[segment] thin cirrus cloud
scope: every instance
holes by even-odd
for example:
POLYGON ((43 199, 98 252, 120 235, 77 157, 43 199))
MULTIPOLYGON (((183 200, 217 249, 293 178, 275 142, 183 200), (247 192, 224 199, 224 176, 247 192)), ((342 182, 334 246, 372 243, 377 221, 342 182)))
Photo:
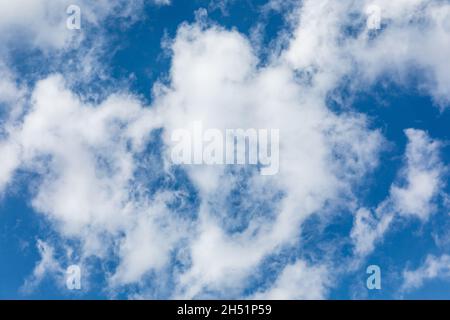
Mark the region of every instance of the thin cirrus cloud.
MULTIPOLYGON (((337 280, 329 275, 336 267, 331 259, 308 261, 301 255, 277 268, 277 277, 255 288, 252 280, 255 270, 264 266, 268 257, 282 256, 287 248, 303 249, 299 236, 306 220, 332 207, 356 212, 353 229, 346 237, 356 246, 353 259, 359 261, 375 250, 395 217, 417 218, 424 223, 434 215, 435 202, 444 186, 445 166, 439 156, 440 144, 421 130, 407 129, 405 133, 409 142, 404 155, 404 166, 393 183, 387 199, 375 209, 357 209, 357 191, 378 166, 386 141, 381 130, 374 128, 369 118, 355 109, 336 113, 327 106, 327 98, 345 79, 352 78, 352 87, 355 91, 375 83, 385 75, 402 84, 412 65, 425 70, 421 90, 430 95, 443 111, 448 103, 449 61, 444 58, 450 51, 450 42, 444 41, 450 34, 444 19, 450 18, 450 4, 440 1, 323 1, 299 1, 295 11, 285 17, 289 27, 277 36, 283 50, 274 50, 266 64, 261 63, 257 50, 247 35, 221 26, 205 17, 194 22, 181 24, 168 46, 172 60, 168 76, 154 85, 152 105, 146 106, 133 92, 109 92, 109 97, 99 103, 90 102, 70 87, 72 77, 61 71, 44 77, 31 86, 21 86, 7 67, 0 72, 9 75, 0 85, 4 89, 0 101, 7 114, 1 122, 0 149, 0 189, 5 195, 13 184, 18 170, 36 174, 41 178, 32 186, 30 204, 37 215, 44 216, 61 238, 79 242, 77 263, 89 270, 89 258, 93 256, 105 262, 116 260, 117 266, 106 278, 109 292, 119 292, 127 285, 139 285, 138 297, 201 298, 216 297, 311 299, 326 298, 337 280), (235 170, 219 166, 198 166, 172 167, 167 151, 171 147, 170 132, 199 120, 207 128, 280 128, 280 170, 277 176, 263 177, 249 169, 235 170), (366 28, 364 10, 370 3, 382 8, 383 28, 375 34, 366 28), (230 197, 245 194, 241 184, 246 185, 245 204, 230 208, 230 197), (147 154, 149 145, 154 145, 158 131, 163 147, 155 154, 147 154), (171 279, 169 286, 154 279, 171 279), (195 192, 196 206, 188 204, 195 192), (160 176, 168 183, 158 186, 160 176)), ((72 34, 57 30, 66 20, 52 19, 45 12, 60 12, 49 1, 25 2, 21 5, 30 5, 34 14, 31 25, 16 23, 27 18, 21 10, 12 10, 0 24, 0 30, 21 30, 28 35, 30 44, 45 51, 68 50, 72 34)), ((81 3, 89 23, 95 24, 118 13, 124 4, 119 1, 112 5, 107 2, 81 3)), ((42 257, 31 278, 37 284, 45 272, 55 272, 49 254, 51 246, 39 241, 42 257)), ((139 19, 138 9, 126 13, 139 19)))

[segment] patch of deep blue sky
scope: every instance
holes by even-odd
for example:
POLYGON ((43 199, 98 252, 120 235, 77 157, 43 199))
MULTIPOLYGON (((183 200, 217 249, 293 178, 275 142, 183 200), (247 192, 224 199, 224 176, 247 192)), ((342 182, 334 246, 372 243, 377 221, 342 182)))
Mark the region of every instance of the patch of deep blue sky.
MULTIPOLYGON (((86 40, 78 52, 84 50, 100 36, 107 34, 107 42, 101 60, 107 67, 108 77, 97 77, 91 83, 76 83, 74 89, 82 93, 104 90, 124 83, 147 104, 151 103, 151 88, 155 81, 167 77, 171 57, 160 48, 163 38, 173 38, 180 23, 195 21, 195 11, 201 8, 211 9, 208 14, 209 19, 227 28, 234 28, 249 37, 257 23, 264 22, 263 47, 269 48, 280 30, 286 27, 281 13, 273 12, 262 14, 261 9, 266 1, 231 1, 225 11, 211 5, 209 0, 173 0, 171 6, 155 7, 149 4, 142 13, 145 18, 125 30, 116 19, 107 20, 100 29, 92 29, 86 33, 86 40)), ((381 163, 374 174, 361 184, 356 192, 363 205, 373 208, 388 195, 389 187, 398 174, 407 141, 403 131, 407 128, 425 129, 432 137, 448 142, 450 138, 450 111, 441 112, 427 95, 416 89, 421 80, 419 71, 411 74, 410 83, 399 85, 385 78, 373 86, 358 92, 350 92, 345 82, 337 88, 327 103, 336 112, 355 110, 367 114, 374 128, 380 128, 390 144, 383 153, 381 163)), ((86 291, 75 293, 57 287, 51 278, 46 278, 36 290, 26 294, 20 291, 25 278, 30 275, 39 258, 35 243, 37 239, 49 239, 53 243, 58 243, 58 235, 49 228, 45 217, 34 212, 30 207, 30 186, 37 178, 20 172, 18 181, 0 203, 0 298, 105 298, 105 273, 114 271, 118 263, 113 254, 109 261, 104 262, 93 258, 91 265, 90 286, 86 291)), ((365 265, 352 274, 337 274, 338 286, 331 291, 331 298, 395 298, 400 283, 399 276, 404 266, 417 267, 427 254, 449 253, 448 246, 436 246, 431 234, 438 234, 441 238, 448 239, 448 210, 439 203, 439 210, 429 222, 423 225, 415 221, 397 220, 383 242, 368 259, 368 264, 379 264, 383 272, 383 291, 369 292, 365 289, 365 265)), ((316 215, 307 220, 298 241, 302 243, 302 250, 297 246, 286 247, 266 258, 249 280, 244 293, 250 294, 259 288, 270 286, 286 264, 300 257, 310 262, 322 262, 331 257, 329 247, 334 247, 331 258, 345 266, 351 256, 351 246, 347 239, 353 222, 352 213, 334 208, 322 216, 316 215)), ((182 190, 186 198, 177 200, 171 205, 175 212, 195 218, 199 200, 195 189, 181 170, 175 168, 174 179, 154 172, 161 164, 159 159, 161 143, 157 132, 146 150, 140 156, 140 162, 151 164, 151 173, 144 166, 137 174, 137 181, 145 181, 150 196, 159 189, 182 190)), ((11 67, 17 71, 21 80, 31 85, 38 79, 50 73, 77 67, 77 50, 64 55, 67 63, 54 63, 62 57, 46 57, 39 51, 11 43, 12 53, 10 57, 11 67)), ((260 211, 263 202, 248 205, 243 199, 247 196, 244 188, 233 190, 228 208, 232 221, 229 232, 238 232, 245 227, 255 210, 260 211), (245 213, 239 218, 233 210, 245 213)), ((173 262, 166 275, 148 274, 144 287, 156 298, 168 298, 173 282, 170 273, 188 267, 175 258, 177 249, 174 253, 173 262)), ((441 280, 429 281, 422 289, 405 296, 412 298, 450 298, 449 284, 441 280)), ((123 298, 140 291, 140 286, 126 286, 117 297, 123 298)), ((444 145, 442 156, 446 164, 450 162, 450 148, 444 145)), ((64 262, 62 250, 57 247, 56 256, 64 262)), ((245 186, 247 176, 243 173, 241 185, 245 186)), ((264 62, 266 52, 262 50, 260 60, 264 62)), ((346 33, 358 32, 353 26, 346 33)), ((273 199, 283 196, 273 193, 273 199)))

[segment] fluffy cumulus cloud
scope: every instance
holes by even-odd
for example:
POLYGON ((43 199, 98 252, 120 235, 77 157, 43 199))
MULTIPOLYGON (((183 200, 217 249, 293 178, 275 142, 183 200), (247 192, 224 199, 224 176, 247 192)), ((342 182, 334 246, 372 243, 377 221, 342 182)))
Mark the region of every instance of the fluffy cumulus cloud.
MULTIPOLYGON (((180 285, 175 294, 194 298, 207 288, 212 290, 235 289, 266 256, 292 241, 298 233, 302 221, 331 200, 338 201, 338 194, 351 192, 350 186, 375 165, 376 154, 381 138, 377 132, 369 130, 365 118, 357 115, 338 116, 327 110, 323 100, 312 92, 310 97, 304 98, 289 69, 283 65, 256 69, 257 60, 247 39, 238 33, 214 27, 204 29, 198 25, 184 25, 173 43, 173 63, 170 86, 159 89, 152 109, 145 108, 130 96, 112 95, 99 106, 86 105, 64 87, 62 76, 53 76, 37 83, 30 100, 32 105, 20 122, 6 127, 8 138, 3 143, 3 157, 25 170, 42 175, 32 202, 34 208, 54 221, 64 236, 84 239, 85 254, 102 255, 106 249, 102 237, 107 234, 117 246, 120 263, 110 282, 115 285, 139 281, 146 272, 167 267, 170 254, 187 237, 191 267, 177 275, 180 285), (176 194, 166 191, 149 196, 139 180, 137 158, 153 129, 163 127, 168 136, 175 129, 199 120, 208 128, 283 128, 279 175, 269 178, 251 173, 247 182, 252 188, 251 199, 262 209, 265 198, 283 194, 273 211, 249 217, 248 225, 235 224, 242 232, 231 232, 222 226, 227 219, 227 199, 239 185, 239 174, 230 171, 225 167, 185 167, 186 171, 198 190, 201 201, 198 216, 194 221, 177 218, 167 207, 176 194), (366 140, 364 148, 352 142, 366 140)), ((2 176, 11 176, 15 167, 4 167, 2 176)), ((164 141, 168 146, 171 140, 164 136, 164 141)))
MULTIPOLYGON (((281 137, 280 154, 280 172, 271 178, 253 174, 249 179, 254 189, 250 197, 255 199, 262 198, 258 193, 263 191, 266 196, 278 193, 284 194, 273 214, 251 220, 243 232, 230 234, 222 226, 228 204, 221 199, 239 186, 237 177, 228 173, 225 167, 186 167, 186 171, 199 188, 201 198, 200 217, 196 236, 192 240, 192 268, 181 277, 182 282, 191 287, 189 296, 197 294, 200 289, 211 286, 217 290, 233 283, 238 284, 267 256, 296 238, 302 221, 325 205, 326 201, 337 201, 339 194, 351 192, 351 186, 377 163, 377 152, 382 140, 378 132, 368 129, 364 116, 347 114, 338 116, 327 109, 323 97, 318 92, 327 88, 317 86, 307 87, 297 86, 292 69, 284 63, 275 63, 263 68, 256 68, 257 60, 247 39, 236 32, 214 27, 205 29, 197 25, 184 25, 179 31, 173 45, 173 57, 170 86, 162 89, 155 103, 168 132, 199 120, 207 128, 279 128, 281 137), (364 146, 352 142, 365 140, 364 146)), ((166 136, 166 143, 170 145, 170 136, 166 136)))
POLYGON ((364 86, 387 74, 401 83, 405 82, 414 71, 421 70, 423 75, 419 89, 429 92, 442 107, 448 105, 449 94, 448 89, 449 80, 448 73, 449 63, 447 58, 450 48, 447 39, 450 35, 449 19, 450 15, 450 4, 445 1, 415 0, 411 1, 405 0, 399 1, 373 0, 359 1, 349 0, 345 1, 303 1, 299 10, 299 18, 293 17, 293 23, 296 27, 291 47, 286 52, 286 59, 296 67, 314 73, 322 73, 326 70, 332 70, 331 75, 317 77, 316 81, 325 82, 349 73, 361 77, 358 82, 364 86), (366 26, 373 19, 380 22, 371 29, 366 26))
MULTIPOLYGON (((78 263, 87 266, 92 256, 118 264, 107 277, 109 289, 114 292, 127 285, 138 284, 141 296, 178 298, 235 297, 289 299, 326 298, 333 281, 327 273, 334 266, 329 262, 312 263, 300 257, 279 267, 276 279, 266 282, 249 293, 255 269, 264 268, 267 257, 282 256, 285 248, 301 249, 299 238, 304 220, 331 207, 354 210, 355 191, 378 165, 385 138, 364 115, 352 110, 337 112, 328 108, 327 99, 344 78, 353 77, 355 86, 362 81, 367 86, 388 72, 402 78, 412 64, 428 70, 422 86, 442 107, 449 98, 448 86, 449 42, 438 40, 448 38, 450 31, 444 21, 450 16, 450 4, 438 1, 372 1, 382 9, 382 29, 374 33, 365 27, 365 10, 370 1, 310 1, 299 2, 297 10, 287 17, 292 29, 279 35, 283 50, 274 51, 267 63, 262 63, 248 36, 204 20, 181 25, 170 44, 171 64, 168 79, 154 84, 152 104, 147 106, 133 94, 125 92, 112 93, 100 103, 94 103, 72 91, 63 74, 52 74, 27 87, 21 87, 12 75, 0 81, 0 105, 8 111, 0 124, 0 192, 5 193, 14 182, 18 171, 37 177, 31 187, 31 205, 36 212, 46 218, 63 239, 80 242, 78 263), (172 133, 179 128, 189 129, 194 122, 201 122, 204 128, 231 129, 246 128, 280 129, 279 172, 272 176, 262 176, 255 167, 190 165, 176 166, 171 161, 172 133), (156 286, 160 292, 148 289, 155 277, 171 280, 156 286)), ((439 157, 439 144, 422 131, 409 129, 404 167, 391 188, 389 197, 378 208, 358 210, 350 237, 354 241, 356 254, 361 257, 372 251, 396 215, 428 220, 434 211, 433 201, 439 195, 445 169, 439 157)), ((23 32, 40 46, 63 48, 71 34, 59 30, 65 23, 63 2, 22 0, 10 5, 0 1, 0 11, 9 18, 0 20, 0 30, 23 32), (32 20, 32 27, 16 21, 32 20), (16 9, 25 5, 32 9, 24 11, 16 9)), ((84 5, 88 22, 95 24, 108 15, 123 14, 123 2, 97 1, 95 5, 84 5)), ((45 268, 56 268, 51 247, 40 241, 42 260, 32 276, 32 284, 41 280, 45 268)), ((131 9, 126 14, 135 15, 137 11, 131 9)), ((170 1, 154 1, 159 5, 170 1)))

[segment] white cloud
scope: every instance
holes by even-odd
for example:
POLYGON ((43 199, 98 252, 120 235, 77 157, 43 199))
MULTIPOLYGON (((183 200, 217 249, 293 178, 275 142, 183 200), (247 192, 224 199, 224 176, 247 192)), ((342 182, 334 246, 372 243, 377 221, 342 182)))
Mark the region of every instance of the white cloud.
POLYGON ((178 221, 170 221, 170 211, 164 206, 168 199, 164 199, 165 195, 162 195, 152 207, 144 208, 140 208, 136 210, 137 217, 133 217, 133 224, 129 229, 125 230, 126 236, 120 244, 119 254, 121 258, 120 265, 111 280, 112 286, 131 283, 138 283, 149 270, 160 271, 166 267, 170 261, 170 254, 174 247, 181 238, 187 234, 188 230, 185 226, 180 225, 178 221), (145 214, 138 214, 142 210, 145 214))
POLYGON ((381 210, 377 210, 374 214, 369 209, 362 208, 357 211, 355 216, 354 223, 351 233, 351 237, 355 245, 355 253, 359 256, 365 256, 374 250, 377 241, 383 238, 391 223, 394 216, 391 212, 385 212, 381 210))
POLYGON ((406 166, 401 174, 400 180, 404 180, 404 186, 396 184, 391 188, 391 197, 397 212, 402 215, 412 215, 426 221, 435 210, 433 200, 438 196, 443 187, 444 169, 439 156, 440 144, 436 141, 431 140, 425 132, 418 130, 409 129, 405 131, 409 141, 406 152, 406 166))
POLYGON ((169 5, 171 4, 171 0, 153 0, 155 4, 160 5, 169 5))
POLYGON ((450 99, 448 88, 450 79, 448 72, 450 62, 447 58, 450 53, 450 45, 447 40, 450 36, 450 4, 444 1, 424 0, 402 0, 398 1, 376 0, 355 1, 351 0, 340 1, 324 0, 320 1, 308 0, 302 2, 299 7, 297 16, 290 18, 296 27, 288 50, 283 53, 284 58, 295 68, 314 75, 313 79, 314 83, 333 81, 343 76, 351 74, 353 78, 353 84, 358 88, 366 88, 386 74, 403 84, 413 70, 419 69, 423 76, 419 89, 428 91, 443 108, 449 103, 450 99), (381 17, 384 28, 374 36, 372 31, 365 27, 367 18, 365 8, 369 5, 377 5, 381 10, 381 17), (345 35, 344 30, 350 26, 357 31, 352 35, 345 35))
POLYGON ((226 197, 236 184, 236 180, 227 174, 224 167, 185 167, 190 177, 198 186, 202 203, 199 223, 192 240, 192 268, 180 277, 182 297, 196 297, 206 288, 226 292, 239 289, 243 281, 265 256, 296 238, 302 221, 325 205, 326 201, 338 200, 337 195, 342 192, 350 192, 352 184, 377 164, 377 154, 382 140, 378 132, 369 130, 363 116, 346 114, 339 117, 328 110, 320 93, 332 87, 330 83, 322 84, 309 88, 298 86, 288 65, 275 63, 264 68, 257 69, 257 60, 247 39, 234 31, 227 31, 218 27, 204 28, 198 25, 184 25, 180 29, 173 45, 173 57, 170 86, 164 89, 155 102, 167 130, 166 144, 171 145, 170 132, 200 120, 205 128, 279 128, 281 137, 280 156, 280 174, 271 178, 252 176, 253 195, 257 197, 258 190, 268 189, 285 193, 286 197, 280 201, 274 220, 265 218, 252 221, 248 229, 239 234, 229 235, 223 228, 223 221, 215 216, 215 212, 226 212, 226 207, 216 200, 226 197))
POLYGON ((174 52, 170 86, 157 95, 153 109, 144 108, 132 96, 112 95, 100 105, 85 104, 65 87, 61 76, 52 76, 39 82, 33 90, 30 109, 21 123, 8 124, 8 138, 2 142, 9 147, 10 158, 15 159, 7 171, 5 180, 11 177, 14 167, 37 173, 42 177, 34 193, 33 207, 50 218, 63 236, 82 240, 84 257, 93 254, 104 258, 109 246, 115 249, 120 259, 118 268, 111 278, 112 287, 139 281, 150 271, 158 272, 166 267, 170 254, 181 240, 187 241, 192 266, 176 276, 179 280, 175 295, 186 297, 200 296, 207 289, 238 293, 242 282, 266 255, 291 242, 297 236, 302 221, 325 205, 326 201, 338 201, 338 194, 351 191, 351 186, 377 163, 376 156, 381 140, 379 133, 368 129, 364 117, 357 115, 338 116, 326 109, 322 96, 316 93, 324 88, 301 89, 295 82, 290 69, 281 64, 261 69, 256 68, 257 60, 247 39, 236 32, 213 27, 205 29, 198 25, 186 25, 181 28, 173 45, 174 52), (176 195, 166 192, 152 199, 142 193, 134 175, 138 165, 134 156, 141 151, 153 129, 163 126, 166 133, 193 120, 203 120, 204 125, 216 128, 282 128, 281 175, 270 178, 255 175, 250 179, 253 201, 261 201, 268 194, 283 192, 287 196, 279 202, 273 221, 269 216, 251 220, 249 227, 239 234, 229 235, 223 228, 222 219, 226 219, 226 198, 237 183, 236 177, 227 173, 223 167, 207 167, 185 168, 198 189, 201 202, 198 222, 173 217, 166 204, 176 195))
POLYGON ((6 66, 0 64, 0 92, 2 93, 0 96, 1 112, 4 112, 3 108, 11 108, 17 105, 24 97, 25 93, 25 89, 20 87, 17 82, 14 76, 6 66))
POLYGON ((34 290, 47 275, 53 278, 61 278, 63 271, 59 263, 54 256, 54 249, 51 245, 41 240, 37 240, 37 246, 40 256, 40 261, 36 265, 31 275, 26 280, 21 289, 23 292, 28 293, 34 290))
MULTIPOLYGON (((46 51, 54 49, 63 49, 74 44, 78 44, 78 41, 72 42, 74 40, 79 40, 83 38, 85 32, 92 32, 92 26, 98 26, 109 16, 136 18, 139 9, 144 3, 140 0, 131 3, 122 0, 116 1, 99 0, 93 1, 80 0, 75 4, 81 8, 81 17, 82 25, 81 30, 69 30, 66 26, 66 22, 69 16, 66 11, 69 6, 74 4, 73 1, 67 0, 58 1, 46 0, 17 0, 12 2, 8 1, 0 1, 0 38, 8 45, 1 49, 7 49, 11 44, 24 43, 46 51)), ((167 1, 154 1, 159 4, 168 4, 167 1)))
POLYGON ((19 152, 19 145, 13 141, 5 141, 2 138, 8 135, 8 124, 17 120, 23 110, 23 104, 25 100, 26 89, 18 85, 14 76, 6 67, 2 65, 0 61, 0 134, 0 163, 2 164, 0 167, 0 194, 3 194, 4 189, 11 179, 14 171, 19 164, 18 154, 19 152))
POLYGON ((278 278, 273 286, 266 291, 255 294, 253 299, 274 300, 317 300, 326 298, 328 288, 331 282, 329 275, 329 270, 323 266, 317 267, 319 266, 310 267, 303 261, 297 261, 296 263, 287 265, 278 278))
POLYGON ((377 242, 383 238, 395 216, 414 217, 426 222, 435 210, 435 204, 443 187, 444 177, 446 172, 440 158, 440 143, 430 138, 425 131, 409 129, 404 132, 409 137, 404 158, 404 166, 400 171, 396 181, 392 184, 389 195, 372 213, 369 209, 361 208, 356 214, 351 235, 355 245, 355 252, 361 256, 365 256, 373 251, 377 242))
MULTIPOLYGON (((201 297, 212 291, 229 298, 241 295, 247 277, 268 256, 297 241, 303 221, 326 206, 342 203, 343 194, 352 197, 352 191, 377 164, 383 140, 378 130, 372 129, 365 116, 353 112, 333 113, 326 105, 327 94, 338 86, 343 77, 355 74, 355 63, 365 86, 372 84, 385 70, 404 72, 412 59, 431 71, 433 81, 427 82, 427 89, 439 101, 445 99, 446 69, 448 62, 440 56, 424 60, 406 53, 417 39, 437 34, 423 45, 433 52, 448 52, 446 41, 440 41, 448 32, 436 23, 446 17, 446 5, 440 3, 427 7, 423 14, 434 22, 428 31, 413 33, 420 26, 407 23, 424 1, 378 1, 390 26, 372 41, 365 30, 355 38, 343 36, 342 32, 352 12, 363 12, 365 1, 303 1, 293 18, 296 28, 284 51, 274 53, 267 65, 259 66, 258 56, 248 39, 238 32, 201 22, 181 25, 172 44, 172 60, 169 85, 156 85, 153 105, 149 108, 129 94, 112 94, 100 105, 86 103, 67 88, 63 75, 53 75, 38 82, 31 91, 30 107, 22 119, 6 123, 0 146, 3 166, 0 171, 0 188, 9 184, 18 168, 38 174, 40 178, 33 193, 32 207, 49 218, 63 237, 81 239, 83 259, 93 255, 106 259, 111 251, 118 256, 119 266, 108 280, 112 287, 142 282, 149 272, 164 272, 178 245, 184 244, 189 266, 172 275, 177 282, 171 296, 187 298, 201 297), (249 202, 257 204, 275 194, 283 195, 274 204, 273 212, 265 213, 258 207, 254 211, 248 225, 239 232, 229 233, 228 197, 239 184, 239 177, 223 167, 184 167, 199 196, 198 218, 177 217, 167 204, 179 195, 175 192, 161 191, 149 196, 144 185, 154 181, 140 182, 136 177, 138 166, 144 166, 137 157, 143 150, 153 129, 164 128, 165 151, 171 149, 170 132, 201 120, 205 127, 222 129, 245 128, 281 129, 280 173, 274 177, 248 176, 249 202), (403 45, 398 37, 406 35, 410 37, 403 45), (393 51, 394 59, 386 59, 393 51)), ((432 201, 438 191, 441 172, 436 153, 439 146, 420 131, 408 130, 407 134, 410 139, 402 178, 407 184, 394 183, 390 198, 372 213, 364 208, 358 211, 352 233, 358 255, 369 253, 388 228, 394 211, 404 215, 413 215, 425 220, 433 212, 432 201)), ((287 266, 269 290, 259 293, 262 297, 305 298, 324 298, 327 292, 327 277, 324 266, 299 262, 287 266)), ((68 34, 57 31, 63 22, 52 2, 41 0, 40 5, 22 0, 22 6, 31 5, 28 12, 14 10, 11 19, 0 25, 0 31, 32 15, 33 26, 17 25, 39 46, 64 49, 68 34), (56 13, 55 20, 49 19, 46 12, 56 13)), ((86 12, 91 23, 99 23, 100 17, 117 12, 105 0, 86 12)), ((1 98, 10 101, 22 95, 13 81, 2 84, 11 94, 1 98)), ((166 156, 162 174, 168 174, 171 164, 166 156)))
POLYGON ((450 279, 450 256, 444 254, 444 255, 438 257, 431 255, 428 256, 423 264, 414 270, 404 270, 403 275, 403 283, 401 289, 402 292, 406 292, 418 289, 427 281, 435 279, 450 279))
POLYGON ((447 40, 450 36, 450 3, 443 1, 415 0, 411 1, 394 1, 381 0, 369 2, 379 6, 382 10, 382 19, 387 25, 386 29, 373 41, 367 41, 365 46, 360 46, 358 41, 351 48, 367 79, 374 79, 387 72, 392 74, 396 74, 399 79, 407 79, 413 69, 422 69, 423 79, 419 88, 427 91, 434 97, 435 101, 443 107, 449 105, 450 95, 448 88, 450 84, 450 77, 447 71, 450 66, 447 58, 450 53, 450 44, 447 40))
POLYGON ((20 151, 19 146, 11 142, 0 142, 0 160, 2 164, 0 168, 0 193, 2 193, 7 185, 11 180, 13 176, 14 172, 20 164, 19 156, 18 155, 20 151))

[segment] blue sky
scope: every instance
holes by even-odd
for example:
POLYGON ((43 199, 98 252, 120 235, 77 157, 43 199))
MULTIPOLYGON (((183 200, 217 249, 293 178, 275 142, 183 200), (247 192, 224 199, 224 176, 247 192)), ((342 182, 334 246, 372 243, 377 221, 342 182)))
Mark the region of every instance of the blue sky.
POLYGON ((447 179, 450 160, 450 63, 446 57, 450 54, 450 2, 435 0, 396 1, 260 0, 205 0, 137 1, 132 6, 121 0, 111 2, 23 0, 12 6, 0 1, 0 154, 0 299, 216 299, 450 299, 450 186, 447 179), (279 172, 268 177, 261 174, 261 165, 181 165, 171 161, 172 134, 198 121, 213 129, 276 129, 280 131, 279 172), (81 10, 81 30, 68 30, 66 7, 75 3, 81 10), (382 289, 370 291, 366 285, 368 265, 380 266, 382 289), (66 269, 73 264, 81 268, 81 290, 68 290, 66 269), (379 18, 369 15, 367 8, 379 8, 379 18), (381 21, 378 29, 368 23, 373 17, 381 21))

